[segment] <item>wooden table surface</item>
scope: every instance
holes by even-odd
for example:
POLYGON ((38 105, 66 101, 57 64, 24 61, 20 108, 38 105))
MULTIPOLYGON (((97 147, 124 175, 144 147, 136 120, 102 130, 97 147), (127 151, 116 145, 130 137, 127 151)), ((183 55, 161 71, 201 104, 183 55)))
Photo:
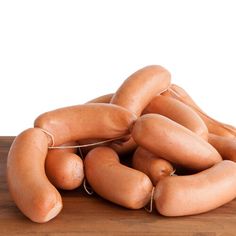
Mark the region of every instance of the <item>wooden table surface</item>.
POLYGON ((6 177, 6 162, 8 151, 14 137, 0 137, 0 235, 81 235, 85 236, 94 235, 98 236, 101 235, 142 235, 173 236, 236 236, 236 200, 233 201, 219 208, 207 213, 194 216, 182 217, 174 217, 170 218, 161 216, 156 212, 148 213, 143 209, 139 210, 129 210, 116 205, 102 199, 96 195, 89 196, 84 192, 82 188, 74 191, 61 191, 64 205, 62 212, 54 219, 44 224, 33 223, 20 212, 12 201, 7 188, 6 177))

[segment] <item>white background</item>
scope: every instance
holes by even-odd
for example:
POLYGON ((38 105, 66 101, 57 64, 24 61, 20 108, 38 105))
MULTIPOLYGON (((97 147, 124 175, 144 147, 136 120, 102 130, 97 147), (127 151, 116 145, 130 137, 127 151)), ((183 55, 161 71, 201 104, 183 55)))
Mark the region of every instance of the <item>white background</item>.
POLYGON ((149 64, 159 64, 167 68, 171 73, 173 82, 184 87, 200 106, 210 115, 222 121, 236 125, 235 89, 236 69, 236 12, 235 1, 199 0, 194 1, 188 0, 165 0, 161 1, 141 0, 112 1, 114 0, 57 1, 15 1, 0 1, 0 135, 16 135, 23 130, 32 126, 34 120, 40 113, 60 107, 82 103, 97 96, 115 91, 125 78, 138 69, 149 64))

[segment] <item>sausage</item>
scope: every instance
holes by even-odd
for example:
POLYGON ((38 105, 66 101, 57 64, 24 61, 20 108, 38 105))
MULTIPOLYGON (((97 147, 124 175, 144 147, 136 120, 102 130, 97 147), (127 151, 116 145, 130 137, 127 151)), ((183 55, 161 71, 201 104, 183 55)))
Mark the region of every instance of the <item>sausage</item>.
POLYGON ((123 108, 112 104, 102 104, 91 103, 87 104, 74 106, 62 108, 42 114, 35 120, 34 125, 36 127, 42 128, 51 134, 54 138, 54 143, 56 146, 65 143, 82 139, 93 138, 102 138, 106 139, 119 137, 128 134, 129 130, 129 126, 136 120, 136 116, 134 114, 123 108))
POLYGON ((236 197, 236 163, 231 161, 225 160, 208 169, 193 175, 185 176, 172 176, 161 179, 158 183, 155 189, 154 196, 155 206, 159 213, 165 216, 181 216, 199 214, 212 210, 225 204, 232 200, 236 197))
POLYGON ((194 101, 190 96, 184 89, 179 86, 172 84, 168 90, 163 93, 162 94, 162 95, 167 96, 171 96, 175 98, 189 106, 194 109, 203 120, 205 123, 207 127, 209 132, 215 134, 228 137, 236 137, 236 130, 231 126, 218 121, 209 116, 204 112, 202 110, 194 101))
POLYGON ((171 79, 170 73, 164 68, 160 66, 156 65, 152 65, 143 68, 139 70, 126 79, 111 99, 111 103, 121 106, 136 114, 138 117, 142 112, 142 111, 150 102, 156 95, 161 93, 169 87, 171 79))
POLYGON ((189 129, 205 140, 209 139, 208 138, 208 130, 204 122, 194 110, 185 104, 171 97, 167 97, 160 95, 155 97, 145 109, 143 113, 143 114, 150 113, 156 113, 165 116, 189 129))
POLYGON ((225 137, 213 134, 209 134, 209 143, 216 148, 216 149, 221 155, 223 159, 230 160, 236 162, 236 138, 229 137, 225 137))
MULTIPOLYGON (((75 148, 69 148, 64 149, 55 149, 49 150, 46 159, 45 168, 47 177, 54 186, 60 189, 67 190, 71 190, 76 188, 80 186, 84 178, 83 163, 82 159, 76 154, 77 149, 75 148)), ((65 145, 65 146, 70 145, 74 145, 77 143, 70 143, 65 145)))
POLYGON ((112 93, 108 94, 106 94, 95 98, 85 103, 110 103, 110 101, 114 94, 112 93))
POLYGON ((141 172, 120 164, 118 156, 114 150, 108 147, 97 147, 89 152, 86 157, 84 162, 85 170, 86 177, 89 183, 95 192, 104 198, 112 202, 130 209, 138 209, 144 207, 150 200, 153 186, 149 178, 145 174, 141 172))
POLYGON ((45 173, 44 166, 48 148, 48 137, 39 129, 35 128, 31 128, 24 131, 16 137, 9 151, 7 162, 7 178, 9 191, 14 201, 23 214, 35 222, 41 223, 49 221, 57 215, 62 210, 62 200, 60 195, 56 188, 50 183, 45 173))
POLYGON ((148 150, 154 154, 163 158, 173 163, 195 170, 203 170, 212 166, 216 163, 221 161, 222 159, 219 153, 208 143, 200 137, 191 131, 177 123, 164 116, 156 114, 147 114, 138 118, 132 129, 132 136, 137 144, 148 150))
POLYGON ((135 169, 140 171, 144 173, 149 177, 152 182, 152 183, 155 187, 157 183, 161 178, 168 176, 170 176, 174 171, 172 164, 166 160, 159 157, 153 154, 144 148, 138 147, 135 152, 132 158, 132 167, 135 169))

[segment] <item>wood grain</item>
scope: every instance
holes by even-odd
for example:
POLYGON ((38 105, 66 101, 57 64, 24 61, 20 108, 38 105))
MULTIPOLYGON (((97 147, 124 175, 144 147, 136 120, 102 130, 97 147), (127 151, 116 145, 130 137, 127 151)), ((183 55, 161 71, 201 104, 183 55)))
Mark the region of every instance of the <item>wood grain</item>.
POLYGON ((129 210, 115 205, 102 199, 96 195, 90 196, 86 195, 82 188, 74 191, 61 191, 63 199, 64 207, 59 216, 47 223, 43 224, 34 223, 25 217, 17 208, 11 198, 7 189, 6 176, 6 162, 9 149, 14 137, 0 137, 0 235, 45 235, 49 236, 64 235, 81 235, 85 236, 94 235, 98 236, 102 235, 106 236, 121 235, 131 235, 133 236, 140 235, 175 236, 236 236, 236 200, 233 201, 219 208, 207 213, 194 216, 182 217, 175 217, 169 218, 161 216, 156 212, 150 214, 143 210, 129 210))

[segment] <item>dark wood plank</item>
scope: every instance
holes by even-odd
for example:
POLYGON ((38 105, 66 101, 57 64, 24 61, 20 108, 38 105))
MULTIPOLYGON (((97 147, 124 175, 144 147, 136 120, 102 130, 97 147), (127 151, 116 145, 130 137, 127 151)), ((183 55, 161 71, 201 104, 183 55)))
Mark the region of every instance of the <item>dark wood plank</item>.
POLYGON ((0 137, 0 235, 48 235, 52 236, 61 235, 81 235, 85 236, 94 235, 98 236, 103 235, 139 235, 178 236, 236 236, 236 200, 233 201, 213 211, 195 216, 181 217, 175 217, 169 218, 161 216, 156 212, 150 214, 143 210, 129 210, 115 205, 102 199, 96 195, 90 196, 86 195, 82 188, 74 191, 61 191, 64 203, 64 207, 61 213, 54 219, 47 223, 43 224, 33 223, 20 212, 12 201, 7 189, 6 176, 6 166, 7 154, 14 137, 0 137))

